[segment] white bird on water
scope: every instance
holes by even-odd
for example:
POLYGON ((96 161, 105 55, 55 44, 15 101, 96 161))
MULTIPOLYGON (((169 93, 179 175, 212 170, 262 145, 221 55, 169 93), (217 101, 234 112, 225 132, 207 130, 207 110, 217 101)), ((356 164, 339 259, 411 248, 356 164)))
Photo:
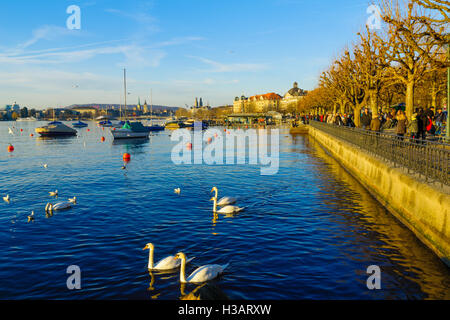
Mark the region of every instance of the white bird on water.
MULTIPOLYGON (((236 203, 236 198, 232 197, 222 197, 221 199, 217 201, 217 204, 219 206, 223 206, 230 205, 236 203)), ((218 199, 218 189, 217 187, 213 187, 211 191, 212 193, 213 191, 215 192, 215 196, 216 200, 218 199)))
POLYGON ((28 222, 34 221, 34 210, 33 212, 32 210, 31 215, 28 216, 28 222))
POLYGON ((57 198, 58 194, 58 190, 53 191, 55 192, 49 192, 50 196, 56 196, 57 198))
POLYGON ((8 129, 9 134, 14 135, 14 132, 9 126, 8 129))
POLYGON ((7 197, 3 197, 3 200, 8 203, 10 202, 10 198, 9 194, 7 195, 5 196, 7 197))
POLYGON ((175 259, 181 259, 180 278, 180 283, 200 283, 208 281, 213 279, 217 277, 224 272, 224 269, 230 264, 228 263, 224 265, 212 264, 206 265, 199 267, 191 273, 191 274, 187 279, 185 274, 186 258, 185 253, 180 252, 175 255, 175 259))
POLYGON ((76 203, 77 198, 75 197, 71 198, 69 198, 68 201, 73 204, 77 204, 76 203))
MULTIPOLYGON (((149 270, 161 271, 164 270, 172 270, 177 268, 181 266, 181 262, 180 260, 175 258, 175 256, 168 256, 163 259, 161 259, 155 266, 154 263, 154 245, 151 243, 147 243, 143 250, 149 249, 148 271, 149 270)), ((194 259, 196 257, 193 257, 186 261, 186 263, 188 263, 194 259)))
POLYGON ((229 205, 227 205, 223 207, 219 210, 217 210, 217 199, 218 198, 214 197, 210 199, 210 200, 214 201, 213 208, 213 212, 215 213, 228 214, 232 214, 237 213, 245 209, 245 207, 240 207, 229 205))
POLYGON ((43 166, 44 168, 48 168, 48 164, 43 164, 43 166))
POLYGON ((66 202, 60 202, 55 204, 47 203, 45 210, 47 212, 52 212, 54 211, 68 209, 72 207, 72 203, 68 201, 66 202))
POLYGON ((180 188, 176 188, 175 190, 174 188, 174 193, 179 194, 181 193, 181 189, 180 188))

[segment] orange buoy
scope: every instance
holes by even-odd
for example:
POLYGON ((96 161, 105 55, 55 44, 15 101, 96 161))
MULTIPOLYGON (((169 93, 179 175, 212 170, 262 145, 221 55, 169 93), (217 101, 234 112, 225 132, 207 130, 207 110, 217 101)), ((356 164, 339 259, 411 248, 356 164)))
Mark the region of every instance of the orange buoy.
POLYGON ((30 136, 31 137, 33 137, 35 135, 31 133, 30 136))
POLYGON ((104 127, 102 127, 102 130, 104 130, 104 127))
POLYGON ((13 152, 14 151, 14 147, 10 144, 9 145, 7 148, 8 152, 13 152))
POLYGON ((212 142, 212 138, 210 136, 207 140, 208 143, 211 143, 212 142))
POLYGON ((127 162, 131 160, 131 155, 128 153, 124 153, 123 156, 123 161, 127 162))
POLYGON ((224 131, 225 132, 228 130, 225 128, 224 131))
POLYGON ((192 147, 192 143, 187 143, 186 145, 187 149, 191 149, 192 147))
POLYGON ((214 137, 217 138, 218 136, 217 132, 216 134, 215 132, 214 137))
POLYGON ((105 141, 105 137, 102 136, 101 139, 102 143, 103 142, 105 141))
POLYGON ((117 130, 115 129, 117 128, 113 128, 113 131, 117 130))

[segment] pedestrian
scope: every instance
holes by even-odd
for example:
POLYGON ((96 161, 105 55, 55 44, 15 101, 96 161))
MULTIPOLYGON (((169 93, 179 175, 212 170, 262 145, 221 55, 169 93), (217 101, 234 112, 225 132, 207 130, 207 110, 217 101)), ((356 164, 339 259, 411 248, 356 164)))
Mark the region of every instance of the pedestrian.
POLYGON ((361 117, 361 123, 364 129, 368 130, 370 128, 371 118, 371 114, 370 116, 369 111, 367 107, 366 109, 365 107, 364 112, 361 117))
POLYGON ((411 117, 411 121, 407 126, 410 136, 413 141, 417 142, 419 129, 419 125, 418 122, 419 122, 418 118, 418 114, 416 113, 417 112, 413 113, 411 117))
POLYGON ((401 110, 399 110, 396 117, 397 121, 396 133, 398 137, 399 137, 402 141, 405 133, 406 133, 407 123, 408 125, 408 120, 403 111, 401 110))
POLYGON ((381 122, 378 116, 374 115, 373 114, 372 119, 370 125, 370 130, 376 132, 380 132, 381 124, 381 122))

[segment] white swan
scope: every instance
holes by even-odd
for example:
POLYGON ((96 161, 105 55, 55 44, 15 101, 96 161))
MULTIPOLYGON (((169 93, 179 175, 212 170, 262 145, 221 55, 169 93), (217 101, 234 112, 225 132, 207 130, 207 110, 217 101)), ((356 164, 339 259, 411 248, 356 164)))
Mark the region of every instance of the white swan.
POLYGON ((46 212, 50 212, 54 211, 67 209, 72 207, 72 203, 70 202, 59 202, 54 205, 50 203, 47 203, 45 210, 46 212))
POLYGON ((53 191, 55 192, 49 192, 50 196, 58 196, 58 190, 53 191))
POLYGON ((43 164, 43 166, 44 168, 48 168, 48 164, 43 164))
POLYGON ((76 204, 76 199, 78 198, 74 197, 73 198, 69 198, 68 201, 73 204, 76 204))
MULTIPOLYGON (((230 205, 236 203, 236 198, 232 197, 222 197, 217 203, 218 206, 223 206, 230 205)), ((217 187, 213 187, 211 191, 212 193, 214 190, 215 194, 215 197, 217 200, 218 196, 218 191, 217 187)))
POLYGON ((176 188, 175 190, 174 188, 174 193, 179 194, 181 193, 181 189, 180 188, 176 188))
POLYGON ((28 216, 28 222, 34 221, 34 211, 32 211, 31 215, 28 216))
POLYGON ((213 212, 215 213, 228 214, 232 214, 240 212, 246 208, 244 207, 240 207, 229 205, 227 205, 223 207, 219 210, 217 210, 217 199, 218 198, 214 197, 210 199, 210 200, 214 201, 213 208, 213 212))
POLYGON ((9 126, 8 129, 9 134, 14 135, 14 132, 13 131, 9 126))
POLYGON ((186 257, 184 253, 180 252, 175 255, 175 259, 181 259, 180 278, 180 283, 199 283, 208 281, 213 279, 222 274, 224 270, 229 264, 222 265, 214 264, 206 265, 199 267, 191 273, 191 275, 186 279, 185 273, 186 257))
POLYGON ((3 197, 3 200, 8 203, 10 202, 10 198, 9 194, 5 197, 3 197))
MULTIPOLYGON (((148 271, 149 270, 171 270, 180 267, 181 263, 181 261, 173 256, 168 256, 165 258, 161 260, 155 265, 154 264, 154 245, 151 243, 147 243, 143 250, 149 249, 148 271)), ((196 257, 193 257, 186 261, 186 263, 188 263, 194 259, 196 257)))

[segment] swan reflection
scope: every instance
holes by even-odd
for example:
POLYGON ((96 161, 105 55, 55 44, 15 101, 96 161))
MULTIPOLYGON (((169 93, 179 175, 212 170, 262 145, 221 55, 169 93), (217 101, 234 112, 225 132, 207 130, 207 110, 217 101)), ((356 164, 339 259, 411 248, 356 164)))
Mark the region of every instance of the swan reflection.
POLYGON ((180 288, 180 294, 181 292, 180 300, 229 300, 228 296, 215 284, 211 283, 205 283, 198 286, 188 294, 185 293, 187 283, 181 283, 180 288))

